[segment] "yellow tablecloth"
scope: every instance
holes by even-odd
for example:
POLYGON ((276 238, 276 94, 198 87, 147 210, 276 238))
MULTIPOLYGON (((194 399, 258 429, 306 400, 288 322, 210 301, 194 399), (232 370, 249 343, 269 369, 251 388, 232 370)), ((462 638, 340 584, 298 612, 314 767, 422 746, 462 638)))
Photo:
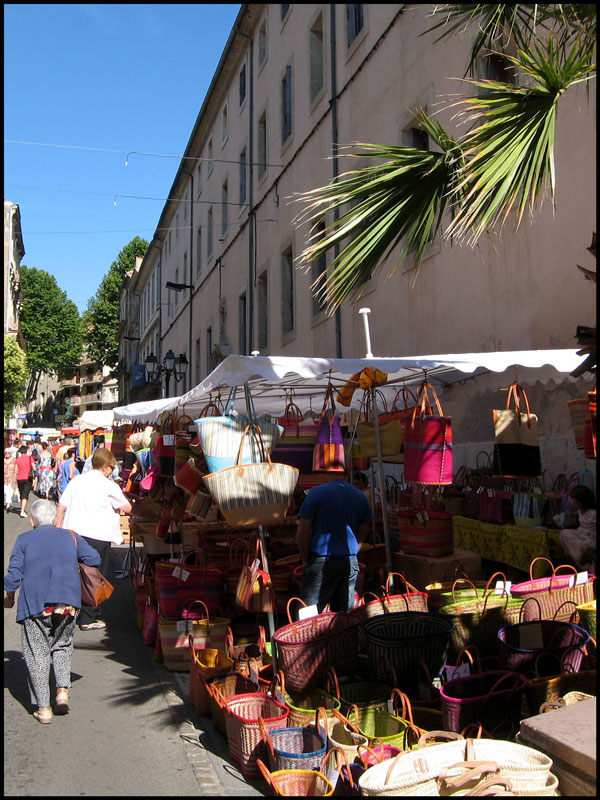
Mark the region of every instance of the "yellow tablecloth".
MULTIPOLYGON (((454 515, 453 520, 454 543, 456 547, 479 553, 482 557, 510 565, 528 574, 531 562, 535 557, 544 557, 553 562, 555 566, 566 562, 567 557, 559 541, 559 530, 526 528, 514 525, 501 525, 482 522, 478 520, 454 515)), ((534 574, 547 574, 547 569, 541 569, 534 574)))

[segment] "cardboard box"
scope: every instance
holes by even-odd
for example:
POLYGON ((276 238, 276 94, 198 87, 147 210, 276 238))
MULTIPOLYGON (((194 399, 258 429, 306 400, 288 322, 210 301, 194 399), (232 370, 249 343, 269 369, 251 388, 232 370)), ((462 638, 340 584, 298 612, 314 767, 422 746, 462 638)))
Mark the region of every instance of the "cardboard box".
POLYGON ((437 581, 442 582, 452 579, 455 567, 460 564, 468 576, 474 581, 482 579, 481 556, 476 553, 456 548, 452 554, 440 557, 427 557, 420 555, 412 555, 401 553, 392 553, 392 563, 394 571, 403 573, 409 582, 415 586, 418 590, 423 591, 426 585, 437 581))

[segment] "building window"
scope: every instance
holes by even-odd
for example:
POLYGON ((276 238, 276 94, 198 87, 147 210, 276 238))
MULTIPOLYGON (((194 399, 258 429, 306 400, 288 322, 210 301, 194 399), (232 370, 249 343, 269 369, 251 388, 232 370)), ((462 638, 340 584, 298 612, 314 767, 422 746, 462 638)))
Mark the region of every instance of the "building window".
POLYGON ((198 227, 197 232, 197 242, 196 257, 197 255, 196 264, 196 274, 199 275, 201 271, 202 261, 202 236, 201 227, 198 227))
POLYGON ((156 303, 155 289, 156 277, 156 272, 152 272, 151 283, 151 301, 152 311, 154 311, 156 303))
POLYGON ((171 251, 171 231, 169 231, 168 238, 168 252, 170 255, 171 251))
POLYGON ((312 103, 324 87, 324 63, 323 40, 323 24, 321 13, 311 28, 309 33, 310 79, 310 99, 312 103))
POLYGON ((239 74, 239 103, 241 107, 246 97, 246 64, 244 64, 239 74))
POLYGON ((176 238, 178 238, 179 232, 179 210, 176 214, 175 225, 175 234, 176 238))
POLYGON ((293 261, 292 248, 290 247, 282 254, 281 271, 281 290, 282 294, 281 298, 282 316, 282 332, 284 335, 294 330, 294 298, 293 261))
POLYGON ((240 153, 240 162, 239 166, 240 170, 239 179, 239 185, 240 189, 239 196, 239 202, 241 206, 246 203, 247 191, 247 161, 246 148, 240 153))
POLYGON ((213 146, 212 137, 208 140, 207 149, 207 174, 210 175, 213 169, 213 146))
POLYGON ((222 234, 225 235, 228 225, 228 184, 226 180, 222 187, 222 209, 221 226, 222 234))
POLYGON ((268 275, 266 269, 258 279, 257 293, 258 311, 258 348, 261 352, 268 348, 268 323, 269 317, 268 310, 268 275))
POLYGON ((292 133, 292 69, 291 65, 287 65, 285 69, 285 73, 282 79, 282 143, 285 143, 292 133))
POLYGON ((259 68, 266 61, 267 55, 267 39, 266 16, 262 22, 259 29, 258 38, 258 60, 259 68))
POLYGON ((348 47, 349 47, 364 27, 364 9, 363 4, 346 4, 347 16, 348 47))
POLYGON ((238 337, 239 345, 239 352, 242 356, 246 354, 247 346, 247 340, 246 336, 247 332, 247 301, 246 292, 239 296, 239 333, 238 337))
POLYGON ((184 202, 184 221, 187 220, 188 211, 189 195, 189 190, 187 190, 185 195, 184 202))
POLYGON ((410 147, 425 151, 429 149, 429 137, 425 130, 414 126, 407 129, 405 133, 406 144, 410 147))
POLYGON ((202 163, 200 159, 197 166, 196 173, 197 195, 199 196, 202 191, 202 163))
MULTIPOLYGON (((180 292, 174 290, 175 292, 175 305, 179 305, 179 298, 180 292)), ((179 283, 179 270, 180 269, 176 268, 175 273, 175 281, 174 281, 176 284, 179 283)))
POLYGON ((212 352, 213 347, 212 338, 212 327, 208 327, 206 331, 206 371, 207 375, 211 370, 212 352))
POLYGON ((228 102, 226 102, 224 107, 222 111, 222 144, 224 144, 228 137, 228 102))
POLYGON ((207 218, 207 261, 212 254, 213 250, 213 212, 212 207, 208 209, 207 218))
POLYGON ((267 153, 267 127, 266 110, 259 119, 258 122, 258 141, 257 145, 258 151, 258 178, 262 177, 266 173, 267 153))
MULTIPOLYGON (((322 254, 319 258, 314 261, 311 266, 311 284, 326 271, 326 255, 322 254)), ((325 303, 318 297, 313 294, 312 301, 312 312, 314 316, 325 310, 325 303)), ((319 239, 324 237, 326 225, 324 220, 323 220, 316 224, 316 230, 315 232, 319 239)))
POLYGON ((187 252, 184 252, 183 263, 183 272, 182 276, 184 283, 188 274, 187 265, 187 252))

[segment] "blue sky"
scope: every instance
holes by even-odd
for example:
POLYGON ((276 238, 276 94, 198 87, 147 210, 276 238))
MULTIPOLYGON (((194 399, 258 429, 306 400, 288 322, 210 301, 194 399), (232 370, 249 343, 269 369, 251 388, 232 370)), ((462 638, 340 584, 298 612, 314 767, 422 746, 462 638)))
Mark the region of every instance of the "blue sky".
POLYGON ((21 263, 54 274, 59 286, 82 312, 121 249, 136 235, 151 240, 180 162, 178 158, 138 155, 132 151, 170 156, 182 155, 238 12, 240 4, 96 4, 4 4, 4 198, 20 205, 25 255, 21 263))

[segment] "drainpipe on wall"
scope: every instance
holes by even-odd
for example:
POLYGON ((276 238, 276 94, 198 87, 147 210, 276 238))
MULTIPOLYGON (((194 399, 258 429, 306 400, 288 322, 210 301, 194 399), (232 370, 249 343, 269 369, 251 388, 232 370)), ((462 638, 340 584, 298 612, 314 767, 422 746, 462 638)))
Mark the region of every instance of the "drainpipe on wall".
POLYGON ((246 356, 253 351, 253 335, 254 327, 253 323, 254 293, 254 276, 255 220, 253 206, 253 183, 254 165, 253 158, 254 154, 253 145, 253 113, 254 109, 253 100, 253 37, 241 31, 238 26, 237 33, 249 40, 249 118, 248 151, 249 156, 247 160, 248 178, 248 241, 249 251, 248 260, 247 319, 246 356))
POLYGON ((194 202, 193 198, 194 194, 194 183, 193 174, 182 169, 183 173, 189 176, 191 180, 190 213, 190 246, 189 269, 189 363, 188 372, 184 380, 185 391, 191 388, 191 381, 193 356, 192 349, 193 315, 192 311, 193 289, 193 282, 192 278, 193 272, 193 247, 194 235, 193 212, 194 202), (190 386, 187 387, 188 378, 189 378, 190 386))
POLYGON ((158 343, 158 351, 156 354, 159 364, 161 363, 162 345, 162 284, 161 280, 162 264, 162 247, 154 243, 154 241, 149 245, 159 250, 158 269, 158 284, 157 297, 159 309, 158 343))
MULTIPOLYGON (((331 96, 330 102, 332 115, 332 144, 333 178, 335 179, 339 176, 338 153, 337 103, 336 54, 336 33, 335 4, 330 4, 330 34, 331 96)), ((341 321, 341 311, 338 306, 335 313, 336 358, 342 358, 341 321)), ((339 253, 339 244, 334 245, 334 251, 336 258, 339 253)), ((339 212, 337 208, 334 211, 334 221, 337 221, 339 217, 339 212)))

